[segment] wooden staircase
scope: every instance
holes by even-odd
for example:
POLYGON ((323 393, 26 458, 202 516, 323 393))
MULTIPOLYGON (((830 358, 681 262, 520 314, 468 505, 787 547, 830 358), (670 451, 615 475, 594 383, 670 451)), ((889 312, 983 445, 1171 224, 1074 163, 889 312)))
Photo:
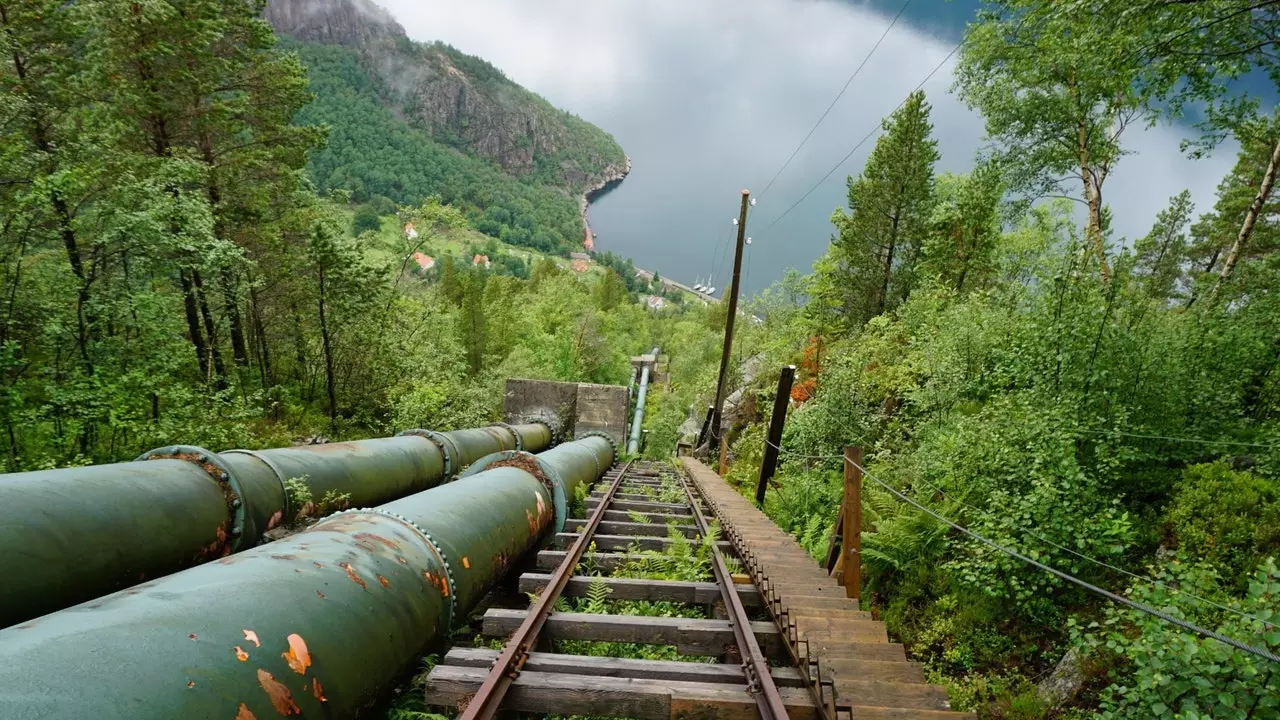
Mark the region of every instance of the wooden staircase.
POLYGON ((828 717, 838 720, 948 720, 977 717, 972 713, 952 712, 945 688, 927 683, 921 665, 907 660, 902 644, 890 642, 884 625, 859 608, 858 600, 847 598, 845 589, 829 576, 799 544, 713 471, 694 458, 681 458, 701 496, 721 519, 723 531, 738 552, 786 638, 791 654, 818 702, 826 708, 828 717))

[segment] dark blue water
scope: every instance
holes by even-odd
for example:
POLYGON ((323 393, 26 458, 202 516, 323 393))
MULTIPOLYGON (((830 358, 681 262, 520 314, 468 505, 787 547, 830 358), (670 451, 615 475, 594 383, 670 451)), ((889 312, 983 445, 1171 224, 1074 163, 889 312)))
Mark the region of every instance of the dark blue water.
MULTIPOLYGON (((598 247, 632 257, 638 265, 688 283, 703 280, 725 289, 731 267, 730 239, 742 189, 750 188, 759 200, 749 221, 744 280, 748 291, 760 290, 792 267, 806 272, 830 242, 830 214, 845 202, 845 177, 859 171, 875 140, 868 141, 777 224, 772 223, 820 180, 954 48, 979 4, 974 0, 914 0, 829 116, 770 189, 765 188, 902 6, 900 0, 854 3, 831 0, 700 0, 695 3, 655 3, 645 0, 584 3, 579 0, 468 0, 396 0, 385 2, 415 39, 440 39, 494 62, 516 81, 614 134, 633 160, 632 176, 592 205, 590 216, 598 247)), ((1211 206, 1214 188, 1234 159, 1230 150, 1198 163, 1184 159, 1177 147, 1186 131, 1168 126, 1131 134, 1129 144, 1136 154, 1124 160, 1106 188, 1119 236, 1142 236, 1169 197, 1188 187, 1203 210, 1211 206)), ((925 86, 942 155, 938 170, 964 172, 983 141, 983 121, 951 95, 949 63, 925 86)))

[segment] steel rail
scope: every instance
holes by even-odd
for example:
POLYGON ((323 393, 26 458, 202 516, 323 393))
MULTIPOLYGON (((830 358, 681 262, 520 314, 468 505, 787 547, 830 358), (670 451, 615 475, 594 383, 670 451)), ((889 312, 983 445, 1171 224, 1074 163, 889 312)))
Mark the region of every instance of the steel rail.
POLYGON ((506 644, 480 687, 457 720, 489 720, 498 714, 504 697, 525 664, 541 630, 603 519, 609 505, 635 461, 631 461, 621 468, 618 474, 561 562, 553 573, 547 585, 527 614, 525 619, 506 644))
MULTIPOLYGON (((751 628, 749 617, 733 584, 733 579, 724 561, 723 555, 717 544, 711 544, 712 563, 717 582, 742 659, 742 667, 750 692, 755 700, 762 720, 786 720, 789 716, 785 704, 769 670, 767 660, 751 628)), ((696 524, 704 538, 708 536, 709 526, 687 479, 682 478, 680 483, 688 498, 696 524)))
MULTIPOLYGON (((742 561, 745 568, 752 577, 754 583, 759 589, 767 607, 769 607, 769 595, 760 579, 767 581, 767 576, 762 578, 752 551, 736 528, 732 524, 720 526, 742 561)), ((794 643, 788 641, 783 643, 794 667, 801 668, 801 676, 804 683, 818 703, 819 711, 826 720, 835 720, 836 712, 833 704, 821 703, 820 680, 811 677, 809 672, 805 671, 805 662, 800 656, 794 643)), ((689 473, 690 483, 702 493, 707 503, 715 512, 717 516, 721 514, 717 503, 703 492, 702 485, 689 473)), ((770 611, 771 618, 783 637, 788 637, 789 628, 780 615, 770 611)))

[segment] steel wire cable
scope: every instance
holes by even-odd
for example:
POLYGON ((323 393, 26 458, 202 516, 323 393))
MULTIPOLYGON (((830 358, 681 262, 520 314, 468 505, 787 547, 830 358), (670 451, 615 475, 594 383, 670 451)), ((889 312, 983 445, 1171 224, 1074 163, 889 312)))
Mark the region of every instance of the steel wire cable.
MULTIPOLYGON (((852 149, 819 180, 814 184, 797 200, 780 215, 767 225, 764 230, 769 230, 794 210, 854 155, 858 149, 874 136, 881 128, 881 123, 877 123, 852 149)), ((890 113, 895 112, 903 106, 914 92, 921 88, 951 59, 960 48, 962 44, 957 44, 913 89, 890 113)))
POLYGON ((906 0, 891 22, 855 70, 846 81, 843 87, 811 128, 801 142, 778 170, 760 194, 762 198, 773 186, 785 170, 809 140, 845 93, 896 24, 912 1, 906 0))
MULTIPOLYGON (((1172 587, 1157 579, 1135 573, 1084 554, 1049 539, 1031 530, 1014 528, 1010 521, 991 512, 960 500, 949 495, 936 485, 926 480, 917 478, 919 482, 945 499, 986 517, 997 521, 1015 531, 1022 533, 1050 546, 1070 554, 1080 559, 1199 602, 1244 618, 1259 622, 1271 628, 1276 628, 1276 624, 1269 621, 1186 591, 1180 588, 1172 587)), ((789 452, 783 450, 766 439, 766 443, 782 452, 789 452)), ((826 459, 837 459, 843 456, 822 456, 826 459)))
MULTIPOLYGON (((1265 648, 1258 648, 1222 634, 1168 614, 1150 606, 1112 592, 1040 562, 1009 548, 1003 546, 945 517, 911 498, 878 477, 864 467, 842 455, 805 455, 784 449, 766 439, 767 443, 779 451, 794 457, 813 460, 840 460, 856 467, 865 475, 900 500, 929 515, 938 521, 998 551, 1096 594, 1158 618, 1188 631, 1223 643, 1231 647, 1270 661, 1280 663, 1280 657, 1265 648)), ((1186 597, 1194 598, 1272 627, 1274 624, 1251 615, 1227 608, 1178 590, 1186 597)), ((1154 583, 1158 581, 1134 575, 1138 579, 1154 583)), ((1080 556, 1095 562, 1101 563, 1085 556, 1080 556)))

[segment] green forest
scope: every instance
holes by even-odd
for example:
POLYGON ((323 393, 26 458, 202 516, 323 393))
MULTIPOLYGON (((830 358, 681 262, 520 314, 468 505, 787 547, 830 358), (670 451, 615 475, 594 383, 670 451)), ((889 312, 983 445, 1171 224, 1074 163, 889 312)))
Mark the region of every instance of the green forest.
MULTIPOLYGON (((857 444, 865 455, 864 600, 961 708, 988 718, 1280 718, 1278 664, 1114 603, 1015 559, 903 503, 900 494, 1007 549, 1255 648, 1280 654, 1280 251, 1280 204, 1273 189, 1280 160, 1280 116, 1237 81, 1261 79, 1272 99, 1280 85, 1280 5, 1258 0, 1190 0, 1132 3, 1086 0, 996 0, 967 29, 952 90, 984 119, 988 138, 967 174, 942 173, 928 96, 916 91, 887 119, 866 165, 848 179, 847 204, 832 213, 832 244, 817 262, 745 302, 730 367, 729 480, 753 494, 778 367, 799 365, 779 468, 764 509, 817 557, 825 553, 842 492, 840 451, 857 444), (1235 141, 1239 157, 1208 208, 1176 194, 1141 238, 1113 231, 1107 182, 1141 127, 1174 121, 1194 154, 1235 141)), ((583 238, 575 200, 545 164, 519 179, 399 119, 353 51, 275 38, 258 2, 215 0, 0 0, 0 123, 0 414, 6 471, 119 461, 176 442, 217 449, 279 447, 313 436, 356 439, 417 427, 446 430, 498 420, 504 379, 523 377, 626 384, 632 355, 661 346, 666 377, 649 395, 647 457, 667 458, 698 426, 716 381, 726 308, 681 302, 658 314, 645 309, 630 260, 602 254, 595 271, 578 275, 554 260, 583 238), (481 252, 480 235, 524 248, 483 270, 453 246, 481 252), (418 273, 414 252, 439 254, 436 270, 418 273)), ((453 61, 491 82, 507 82, 495 69, 447 48, 453 61)), ((564 152, 594 157, 590 138, 564 152)))
POLYGON ((213 448, 281 446, 305 437, 371 437, 414 427, 451 429, 499 419, 502 380, 510 376, 627 382, 630 355, 651 347, 664 324, 715 325, 701 309, 676 319, 649 316, 628 290, 639 289, 612 272, 576 276, 548 257, 501 255, 487 272, 445 246, 454 233, 498 235, 514 243, 558 253, 583 233, 575 202, 562 190, 520 180, 404 127, 372 99, 371 82, 345 50, 280 44, 261 14, 262 4, 203 0, 184 2, 0 3, 6 66, 0 77, 5 139, 0 151, 0 315, 0 394, 6 470, 13 471, 127 460, 148 449, 179 441, 213 448), (421 277, 410 255, 445 250, 431 278, 421 277), (350 171, 333 157, 362 166, 337 188, 334 175, 350 171), (355 192, 375 177, 397 186, 375 186, 379 196, 355 192), (413 221, 420 236, 411 242, 395 228, 413 221), (298 52, 313 64, 310 80, 298 52))
MULTIPOLYGON (((327 144, 310 154, 307 169, 319 192, 346 191, 353 202, 375 205, 384 198, 393 204, 413 204, 432 194, 465 211, 474 228, 508 243, 563 255, 581 248, 584 233, 576 199, 558 179, 543 171, 521 178, 513 177, 492 162, 464 153, 465 143, 455 137, 452 145, 414 127, 390 108, 391 90, 363 68, 355 51, 344 47, 300 42, 285 38, 280 47, 296 52, 305 67, 315 99, 300 110, 296 119, 303 124, 328 127, 327 144)), ((494 82, 510 83, 486 63, 473 62, 462 65, 471 73, 487 68, 494 82)), ((539 168, 559 167, 562 158, 539 157, 539 168)), ((455 58, 469 58, 453 50, 455 58)))
MULTIPOLYGON (((943 173, 927 97, 917 90, 888 118, 865 166, 848 180, 848 204, 834 212, 831 245, 809 275, 794 273, 755 299, 747 311, 763 322, 740 324, 734 371, 748 392, 728 411, 732 479, 753 496, 780 366, 799 366, 778 474, 767 491, 765 510, 818 558, 824 557, 843 491, 841 450, 856 445, 864 451, 863 597, 936 680, 948 683, 953 706, 990 718, 1280 718, 1280 666, 1113 602, 1013 558, 909 506, 896 492, 1005 548, 1263 651, 1280 652, 1280 303, 1280 206, 1273 188, 1280 157, 1280 116, 1232 82, 1247 74, 1266 79, 1273 99, 1280 76, 1275 54, 1280 21, 1275 3, 1221 2, 1133 3, 1003 0, 988 4, 961 45, 953 91, 985 119, 988 141, 968 174, 943 173), (1241 148, 1211 207, 1193 207, 1187 192, 1172 197, 1142 238, 1119 237, 1111 229, 1106 179, 1129 152, 1127 141, 1145 125, 1181 122, 1191 153, 1232 137, 1241 148)), ((669 451, 674 427, 709 401, 716 365, 692 365, 675 350, 671 360, 676 381, 650 414, 651 435, 669 451)))

